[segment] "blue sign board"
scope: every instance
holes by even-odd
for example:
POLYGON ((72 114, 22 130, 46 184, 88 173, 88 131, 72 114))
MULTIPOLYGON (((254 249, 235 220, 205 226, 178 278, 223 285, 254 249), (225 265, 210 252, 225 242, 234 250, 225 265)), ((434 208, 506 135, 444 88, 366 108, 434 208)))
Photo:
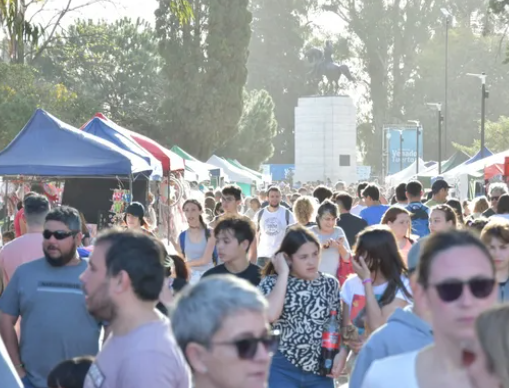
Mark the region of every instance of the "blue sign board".
POLYGON ((275 181, 284 181, 284 180, 289 178, 289 176, 293 174, 295 169, 295 165, 293 164, 271 164, 270 167, 270 173, 272 176, 272 180, 275 181))
MULTIPOLYGON (((385 128, 385 136, 387 137, 388 167, 388 175, 394 174, 404 169, 416 161, 417 151, 416 153, 417 147, 416 127, 402 127, 398 128, 387 126, 385 128), (402 169, 401 166, 401 157, 402 159, 402 169), (402 144, 400 143, 402 139, 402 144)), ((422 129, 419 135, 419 155, 422 160, 423 148, 422 129)))

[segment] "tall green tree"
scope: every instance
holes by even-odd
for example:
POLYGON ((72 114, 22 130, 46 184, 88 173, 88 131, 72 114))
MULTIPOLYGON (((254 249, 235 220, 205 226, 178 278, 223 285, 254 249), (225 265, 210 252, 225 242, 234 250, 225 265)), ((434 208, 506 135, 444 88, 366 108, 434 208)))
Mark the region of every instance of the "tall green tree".
POLYGON ((241 161, 245 165, 256 170, 273 155, 274 151, 273 140, 276 135, 278 125, 274 115, 275 106, 271 96, 264 90, 253 90, 249 92, 245 91, 244 100, 244 110, 239 125, 239 133, 226 144, 223 147, 219 152, 220 155, 241 161))
MULTIPOLYGON (((361 81, 365 85, 367 93, 366 100, 370 103, 371 108, 363 126, 361 140, 365 154, 365 164, 373 165, 378 171, 381 164, 382 129, 385 124, 406 123, 408 107, 405 95, 405 88, 419 76, 420 63, 416 60, 423 47, 434 37, 444 37, 445 31, 444 18, 439 10, 443 7, 448 8, 463 25, 468 25, 474 16, 480 17, 485 8, 481 2, 474 0, 434 0, 400 1, 387 2, 375 0, 367 0, 360 2, 345 0, 325 0, 325 9, 338 15, 346 24, 351 42, 361 64, 361 81)), ((453 111, 449 108, 450 118, 453 111)))
POLYGON ((189 2, 193 8, 193 19, 184 25, 171 11, 168 0, 160 0, 156 16, 156 27, 157 35, 160 40, 160 54, 164 61, 163 72, 166 79, 165 85, 165 97, 162 103, 161 115, 168 140, 182 147, 198 158, 206 159, 238 133, 238 123, 242 114, 243 98, 242 93, 247 77, 247 70, 246 66, 250 33, 251 14, 248 9, 248 0, 240 0, 233 2, 226 0, 194 0, 189 2))
MULTIPOLYGON (((497 121, 487 121, 485 131, 485 145, 491 152, 496 153, 505 151, 509 149, 509 117, 501 115, 497 121)), ((475 139, 470 146, 467 146, 454 143, 454 147, 471 155, 476 154, 480 149, 480 139, 475 139)))
POLYGON ((72 125, 80 125, 93 114, 97 108, 92 101, 80 99, 78 95, 69 90, 61 83, 53 84, 42 79, 36 70, 26 65, 0 63, 0 149, 5 147, 17 134, 23 127, 37 108, 42 108, 72 125))
POLYGON ((111 23, 79 20, 58 37, 55 42, 35 63, 47 79, 53 82, 61 82, 81 97, 96 101, 101 111, 118 123, 155 137, 160 137, 158 130, 158 108, 162 93, 160 71, 161 62, 154 33, 149 24, 143 21, 125 18, 111 23))
POLYGON ((275 105, 275 112, 278 125, 278 132, 274 142, 276 151, 270 162, 277 163, 293 163, 294 157, 294 110, 299 97, 304 97, 309 91, 306 83, 308 70, 304 64, 301 57, 302 50, 310 34, 310 28, 304 21, 310 8, 310 0, 251 0, 251 8, 253 15, 253 32, 249 48, 248 75, 248 88, 258 90, 265 89, 271 96, 275 105))

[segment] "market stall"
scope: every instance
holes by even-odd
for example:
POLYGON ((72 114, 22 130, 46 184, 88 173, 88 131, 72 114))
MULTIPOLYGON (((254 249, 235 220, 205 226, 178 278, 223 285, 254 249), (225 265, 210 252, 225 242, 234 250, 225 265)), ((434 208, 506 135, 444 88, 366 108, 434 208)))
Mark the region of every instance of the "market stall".
POLYGON ((206 163, 222 168, 225 172, 229 178, 231 183, 237 184, 243 191, 244 195, 249 196, 252 194, 252 190, 253 186, 257 186, 258 184, 262 184, 262 180, 258 178, 250 173, 239 168, 228 162, 227 160, 217 156, 213 155, 206 163))

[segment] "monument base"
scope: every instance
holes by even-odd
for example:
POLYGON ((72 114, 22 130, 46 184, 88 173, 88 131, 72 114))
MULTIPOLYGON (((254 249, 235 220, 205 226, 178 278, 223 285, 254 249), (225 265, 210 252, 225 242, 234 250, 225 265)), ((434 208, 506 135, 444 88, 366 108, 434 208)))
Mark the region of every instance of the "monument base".
POLYGON ((313 97, 300 98, 295 109, 295 171, 294 182, 303 182, 321 181, 326 182, 330 180, 333 184, 339 180, 349 183, 357 182, 357 145, 356 108, 350 96, 319 96, 313 97))

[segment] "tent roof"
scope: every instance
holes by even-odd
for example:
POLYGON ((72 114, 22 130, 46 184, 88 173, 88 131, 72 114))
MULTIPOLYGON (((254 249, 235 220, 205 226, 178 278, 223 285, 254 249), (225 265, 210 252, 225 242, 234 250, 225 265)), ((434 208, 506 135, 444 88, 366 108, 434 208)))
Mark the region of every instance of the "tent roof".
MULTIPOLYGON (((481 156, 481 149, 480 151, 465 162, 465 165, 468 165, 482 159, 481 156)), ((484 146, 483 152, 484 150, 484 158, 485 158, 490 156, 494 154, 484 146)))
POLYGON ((141 157, 149 163, 153 169, 152 178, 159 180, 163 173, 161 162, 131 138, 126 130, 110 120, 105 120, 99 117, 95 117, 87 123, 83 130, 88 133, 94 135, 110 142, 116 145, 123 150, 130 152, 141 157))
MULTIPOLYGON (((448 160, 446 160, 442 165, 442 173, 444 173, 454 168, 459 165, 468 161, 470 157, 465 152, 457 150, 448 160)), ((437 170, 438 172, 438 167, 437 170)))
POLYGON ((199 160, 194 157, 178 146, 176 145, 174 145, 171 149, 171 151, 183 158, 185 160, 189 160, 198 162, 199 160))
POLYGON ((139 156, 126 151, 107 141, 79 130, 59 120, 43 110, 38 109, 16 137, 0 154, 0 175, 23 175, 68 177, 73 176, 103 176, 126 175, 142 173, 149 175, 153 170, 146 161, 139 156))
POLYGON ((503 164, 506 156, 509 157, 509 150, 504 151, 484 158, 467 165, 466 163, 460 165, 444 174, 444 179, 454 181, 458 177, 463 174, 467 173, 471 174, 483 170, 487 166, 495 164, 503 164))
MULTIPOLYGON (((101 113, 96 113, 95 118, 99 118, 109 123, 115 124, 117 128, 120 128, 137 143, 161 162, 163 172, 174 171, 183 171, 185 167, 183 159, 168 149, 164 147, 150 138, 119 126, 111 120, 101 113)), ((87 126, 90 121, 83 126, 82 129, 87 126)))
POLYGON ((226 161, 235 166, 249 173, 254 176, 257 180, 259 180, 263 181, 264 179, 263 173, 257 172, 249 168, 244 166, 237 160, 229 159, 230 158, 225 158, 226 161))
MULTIPOLYGON (((415 161, 404 169, 394 174, 390 175, 385 178, 385 181, 387 185, 391 186, 395 184, 398 184, 409 179, 415 175, 416 169, 416 161, 415 161)), ((423 160, 419 158, 419 170, 425 170, 425 165, 423 160)))
POLYGON ((224 159, 213 154, 206 163, 219 167, 223 168, 226 174, 227 174, 231 181, 235 182, 251 184, 258 181, 258 179, 249 173, 235 166, 224 159))

